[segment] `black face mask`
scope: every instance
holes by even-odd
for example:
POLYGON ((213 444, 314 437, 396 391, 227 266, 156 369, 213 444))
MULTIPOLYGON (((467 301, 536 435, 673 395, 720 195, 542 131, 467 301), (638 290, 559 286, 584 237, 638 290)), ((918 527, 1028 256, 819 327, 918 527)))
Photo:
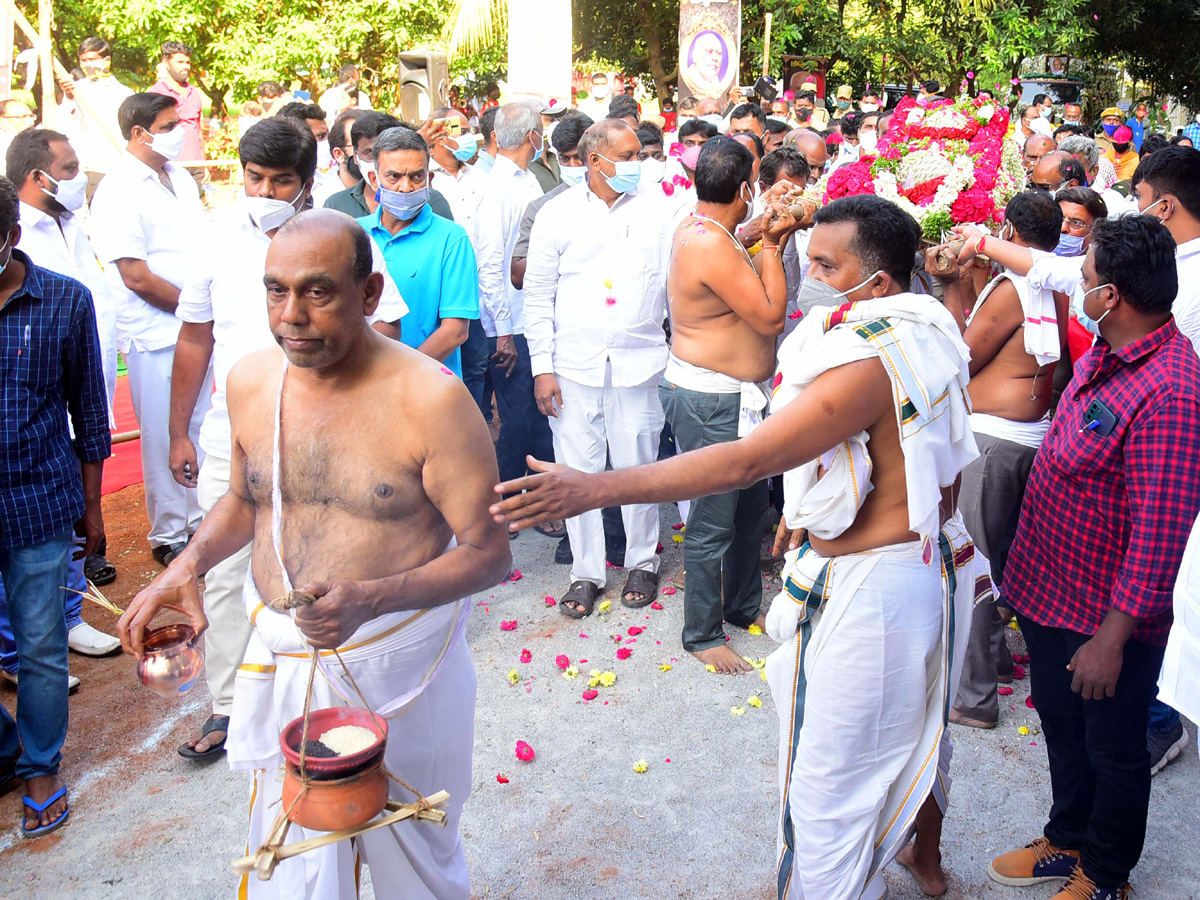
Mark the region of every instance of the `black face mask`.
POLYGON ((354 179, 361 180, 363 179, 362 173, 358 165, 355 157, 347 154, 344 158, 343 164, 346 170, 354 179))
POLYGON ((1118 154, 1123 154, 1129 150, 1130 144, 1128 143, 1114 143, 1113 145, 1114 151, 1118 154))

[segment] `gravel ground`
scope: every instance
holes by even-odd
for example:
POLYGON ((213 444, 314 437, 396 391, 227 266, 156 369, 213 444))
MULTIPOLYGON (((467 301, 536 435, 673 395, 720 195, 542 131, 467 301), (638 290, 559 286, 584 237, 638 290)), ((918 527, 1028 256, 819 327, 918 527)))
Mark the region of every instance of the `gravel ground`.
MULTIPOLYGON (((567 568, 553 565, 554 541, 526 532, 513 543, 515 564, 524 577, 478 596, 467 634, 479 673, 474 790, 464 815, 463 835, 476 898, 772 898, 777 796, 777 717, 759 673, 733 677, 712 676, 681 651, 682 593, 661 597, 663 610, 626 611, 618 602, 623 572, 610 571, 609 611, 575 623, 543 601, 566 590, 567 568), (581 698, 591 669, 615 672, 617 681, 588 703, 581 698), (554 661, 564 653, 583 673, 566 681, 554 661), (524 764, 513 755, 518 739, 533 745, 538 757, 524 764), (615 634, 632 655, 619 661, 615 634), (633 772, 639 759, 649 764, 644 775, 633 772), (528 665, 518 662, 523 648, 533 655, 528 665), (499 623, 513 620, 518 628, 505 632, 499 623), (631 625, 645 629, 630 641, 631 625)), ((207 713, 203 686, 174 704, 140 690, 128 659, 83 660, 73 656, 72 668, 85 682, 75 698, 63 772, 73 791, 71 826, 39 842, 23 842, 12 825, 0 831, 0 897, 133 898, 169 892, 186 897, 232 897, 237 884, 227 863, 243 853, 247 790, 224 765, 190 766, 173 752, 207 713)), ((1025 706, 1029 681, 1022 681, 1003 707, 1000 727, 989 732, 955 728, 954 784, 943 844, 951 898, 1046 898, 1052 890, 1003 888, 989 882, 984 871, 990 857, 1039 835, 1049 803, 1049 782, 1036 714, 1025 706)), ((1197 796, 1200 767, 1194 744, 1155 780, 1147 845, 1133 879, 1139 900, 1178 900, 1200 895, 1197 796)), ((663 506, 663 580, 680 567, 680 547, 671 541, 674 508, 663 506)), ((748 658, 764 658, 774 647, 769 638, 732 630, 732 646, 748 658)), ((905 871, 893 865, 887 874, 893 900, 923 897, 905 871)), ((11 788, 0 800, 2 821, 17 823, 20 792, 11 788)), ((127 562, 122 571, 144 581, 154 568, 127 562)), ((0 699, 11 711, 16 692, 0 681, 0 699)), ((105 624, 107 614, 88 609, 93 624, 105 624)))

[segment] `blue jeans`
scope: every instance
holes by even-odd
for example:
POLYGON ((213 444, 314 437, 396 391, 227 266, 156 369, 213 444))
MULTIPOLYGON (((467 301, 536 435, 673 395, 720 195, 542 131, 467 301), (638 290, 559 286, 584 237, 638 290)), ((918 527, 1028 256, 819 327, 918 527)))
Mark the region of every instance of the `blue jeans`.
POLYGON ((489 365, 490 352, 494 352, 494 340, 487 337, 480 320, 474 319, 469 321, 469 330, 467 339, 461 347, 461 363, 463 380, 484 417, 485 421, 491 423, 493 416, 491 400, 492 386, 489 365))
POLYGON ((1150 704, 1149 713, 1148 732, 1166 732, 1174 730, 1180 723, 1180 716, 1179 712, 1155 698, 1150 704))
POLYGON ((16 774, 23 779, 57 773, 68 723, 68 651, 66 619, 63 613, 62 588, 67 576, 67 566, 72 544, 72 535, 69 531, 42 543, 17 549, 0 549, 0 576, 7 591, 9 615, 21 663, 16 721, 0 706, 0 761, 16 760, 16 774))
MULTIPOLYGON (((2 581, 0 581, 0 669, 10 674, 18 674, 18 661, 17 650, 8 613, 6 595, 2 581)), ((68 632, 76 626, 82 623, 82 596, 72 591, 60 590, 62 596, 68 632)), ((85 591, 87 587, 84 571, 84 559, 69 558, 66 585, 76 591, 85 591)), ((83 540, 77 536, 72 536, 73 550, 82 548, 83 540)))
MULTIPOLYGON (((547 418, 538 409, 534 395, 530 356, 525 336, 517 333, 513 338, 517 354, 517 361, 512 373, 508 374, 495 363, 491 364, 491 374, 501 425, 496 451, 500 480, 507 481, 524 476, 528 471, 526 454, 544 461, 554 461, 553 441, 547 418)), ((489 357, 496 352, 497 338, 488 338, 489 357)))

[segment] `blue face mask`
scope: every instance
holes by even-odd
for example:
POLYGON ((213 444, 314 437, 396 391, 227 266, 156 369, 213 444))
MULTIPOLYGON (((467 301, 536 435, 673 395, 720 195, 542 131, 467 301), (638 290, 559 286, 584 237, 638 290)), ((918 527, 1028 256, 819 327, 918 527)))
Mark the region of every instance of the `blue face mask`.
POLYGON ((466 162, 472 158, 477 152, 479 144, 479 135, 469 134, 471 135, 463 135, 455 139, 457 146, 452 152, 455 158, 462 162, 466 162))
POLYGON ((413 220, 429 200, 430 188, 426 186, 411 192, 399 192, 386 189, 381 187, 377 192, 377 200, 386 210, 398 219, 405 221, 413 220))
POLYGON ((615 170, 612 176, 605 176, 605 180, 609 187, 618 193, 623 194, 636 189, 641 175, 641 164, 637 160, 623 161, 614 161, 598 154, 600 158, 613 165, 615 170))
POLYGON ((1106 283, 1090 290, 1083 292, 1077 290, 1072 296, 1071 311, 1076 318, 1086 330, 1097 337, 1101 336, 1099 327, 1101 322, 1112 310, 1108 308, 1098 320, 1091 319, 1084 310, 1084 302, 1087 296, 1092 293, 1112 285, 1106 283))
POLYGON ((1064 257, 1076 257, 1082 255, 1084 251, 1085 236, 1076 236, 1067 234, 1063 234, 1054 252, 1057 256, 1064 257))
POLYGON ((1111 124, 1103 124, 1102 127, 1104 131, 1107 135, 1111 137, 1119 126, 1111 124))
POLYGON ((586 166, 572 166, 560 165, 560 172, 563 182, 572 187, 579 184, 585 179, 586 173, 586 166))
POLYGON ((474 165, 474 166, 484 173, 489 172, 493 167, 495 160, 486 150, 481 149, 474 165))
POLYGON ((541 158, 543 154, 543 146, 541 142, 536 142, 534 137, 532 135, 530 139, 535 149, 531 162, 535 162, 541 158))

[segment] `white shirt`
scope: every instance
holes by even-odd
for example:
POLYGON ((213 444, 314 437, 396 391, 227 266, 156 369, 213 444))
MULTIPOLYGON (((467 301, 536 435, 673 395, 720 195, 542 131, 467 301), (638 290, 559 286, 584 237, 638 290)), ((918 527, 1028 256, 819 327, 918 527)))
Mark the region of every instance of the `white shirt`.
POLYGON ((164 186, 155 171, 126 151, 98 186, 91 204, 91 229, 98 258, 107 265, 106 274, 110 292, 117 302, 119 347, 124 353, 130 349, 149 351, 175 346, 180 323, 172 314, 152 306, 126 287, 113 260, 128 258, 145 260, 152 273, 181 288, 195 243, 203 209, 195 181, 186 170, 168 161, 166 169, 173 191, 164 186))
POLYGON ((325 201, 334 194, 346 189, 340 178, 336 161, 329 169, 323 171, 319 170, 315 173, 314 184, 312 190, 313 208, 318 209, 323 208, 325 201))
POLYGON ((435 174, 431 185, 444 196, 450 206, 455 222, 463 226, 472 242, 475 246, 474 224, 483 193, 488 183, 486 174, 466 164, 462 164, 457 175, 452 174, 431 159, 431 169, 435 174))
POLYGON ((512 251, 518 237, 521 218, 529 204, 543 193, 534 175, 518 166, 506 156, 498 155, 487 179, 474 224, 474 240, 479 266, 481 317, 486 334, 491 337, 524 333, 523 292, 513 287, 510 276, 512 251))
POLYGON ((1158 699, 1193 720, 1200 718, 1200 564, 1200 518, 1192 530, 1184 552, 1174 590, 1173 608, 1174 620, 1170 631, 1159 682, 1158 699))
MULTIPOLYGON (((199 442, 204 453, 231 460, 231 437, 226 398, 226 383, 230 371, 242 358, 259 350, 276 346, 269 323, 263 278, 270 239, 257 228, 242 206, 225 209, 198 235, 175 315, 181 322, 213 324, 213 364, 215 387, 210 408, 200 429, 199 442)), ((380 252, 372 240, 373 269, 384 273, 384 291, 377 310, 367 321, 397 322, 408 310, 387 270, 380 252)))
POLYGON ((35 264, 83 283, 91 292, 98 322, 102 319, 111 319, 115 328, 116 306, 110 294, 104 270, 87 236, 80 227, 75 214, 65 211, 57 220, 23 201, 19 205, 22 232, 17 247, 27 253, 35 264))
MULTIPOLYGON (((88 171, 108 173, 116 164, 124 151, 106 135, 104 128, 73 99, 65 99, 58 109, 63 128, 78 156, 82 167, 88 171)), ((117 115, 121 103, 135 92, 110 75, 94 82, 85 79, 74 82, 74 91, 104 122, 112 136, 121 141, 117 115)))
POLYGON ((666 229, 671 211, 656 182, 644 194, 625 194, 610 207, 590 190, 585 181, 546 202, 533 223, 525 277, 525 332, 529 345, 533 376, 555 373, 587 386, 603 387, 608 363, 614 387, 641 385, 659 375, 665 367, 668 353, 663 327, 670 242, 666 229))
POLYGON ((1178 282, 1178 291, 1172 310, 1177 326, 1192 342, 1200 354, 1200 237, 1178 245, 1176 259, 1178 282))

